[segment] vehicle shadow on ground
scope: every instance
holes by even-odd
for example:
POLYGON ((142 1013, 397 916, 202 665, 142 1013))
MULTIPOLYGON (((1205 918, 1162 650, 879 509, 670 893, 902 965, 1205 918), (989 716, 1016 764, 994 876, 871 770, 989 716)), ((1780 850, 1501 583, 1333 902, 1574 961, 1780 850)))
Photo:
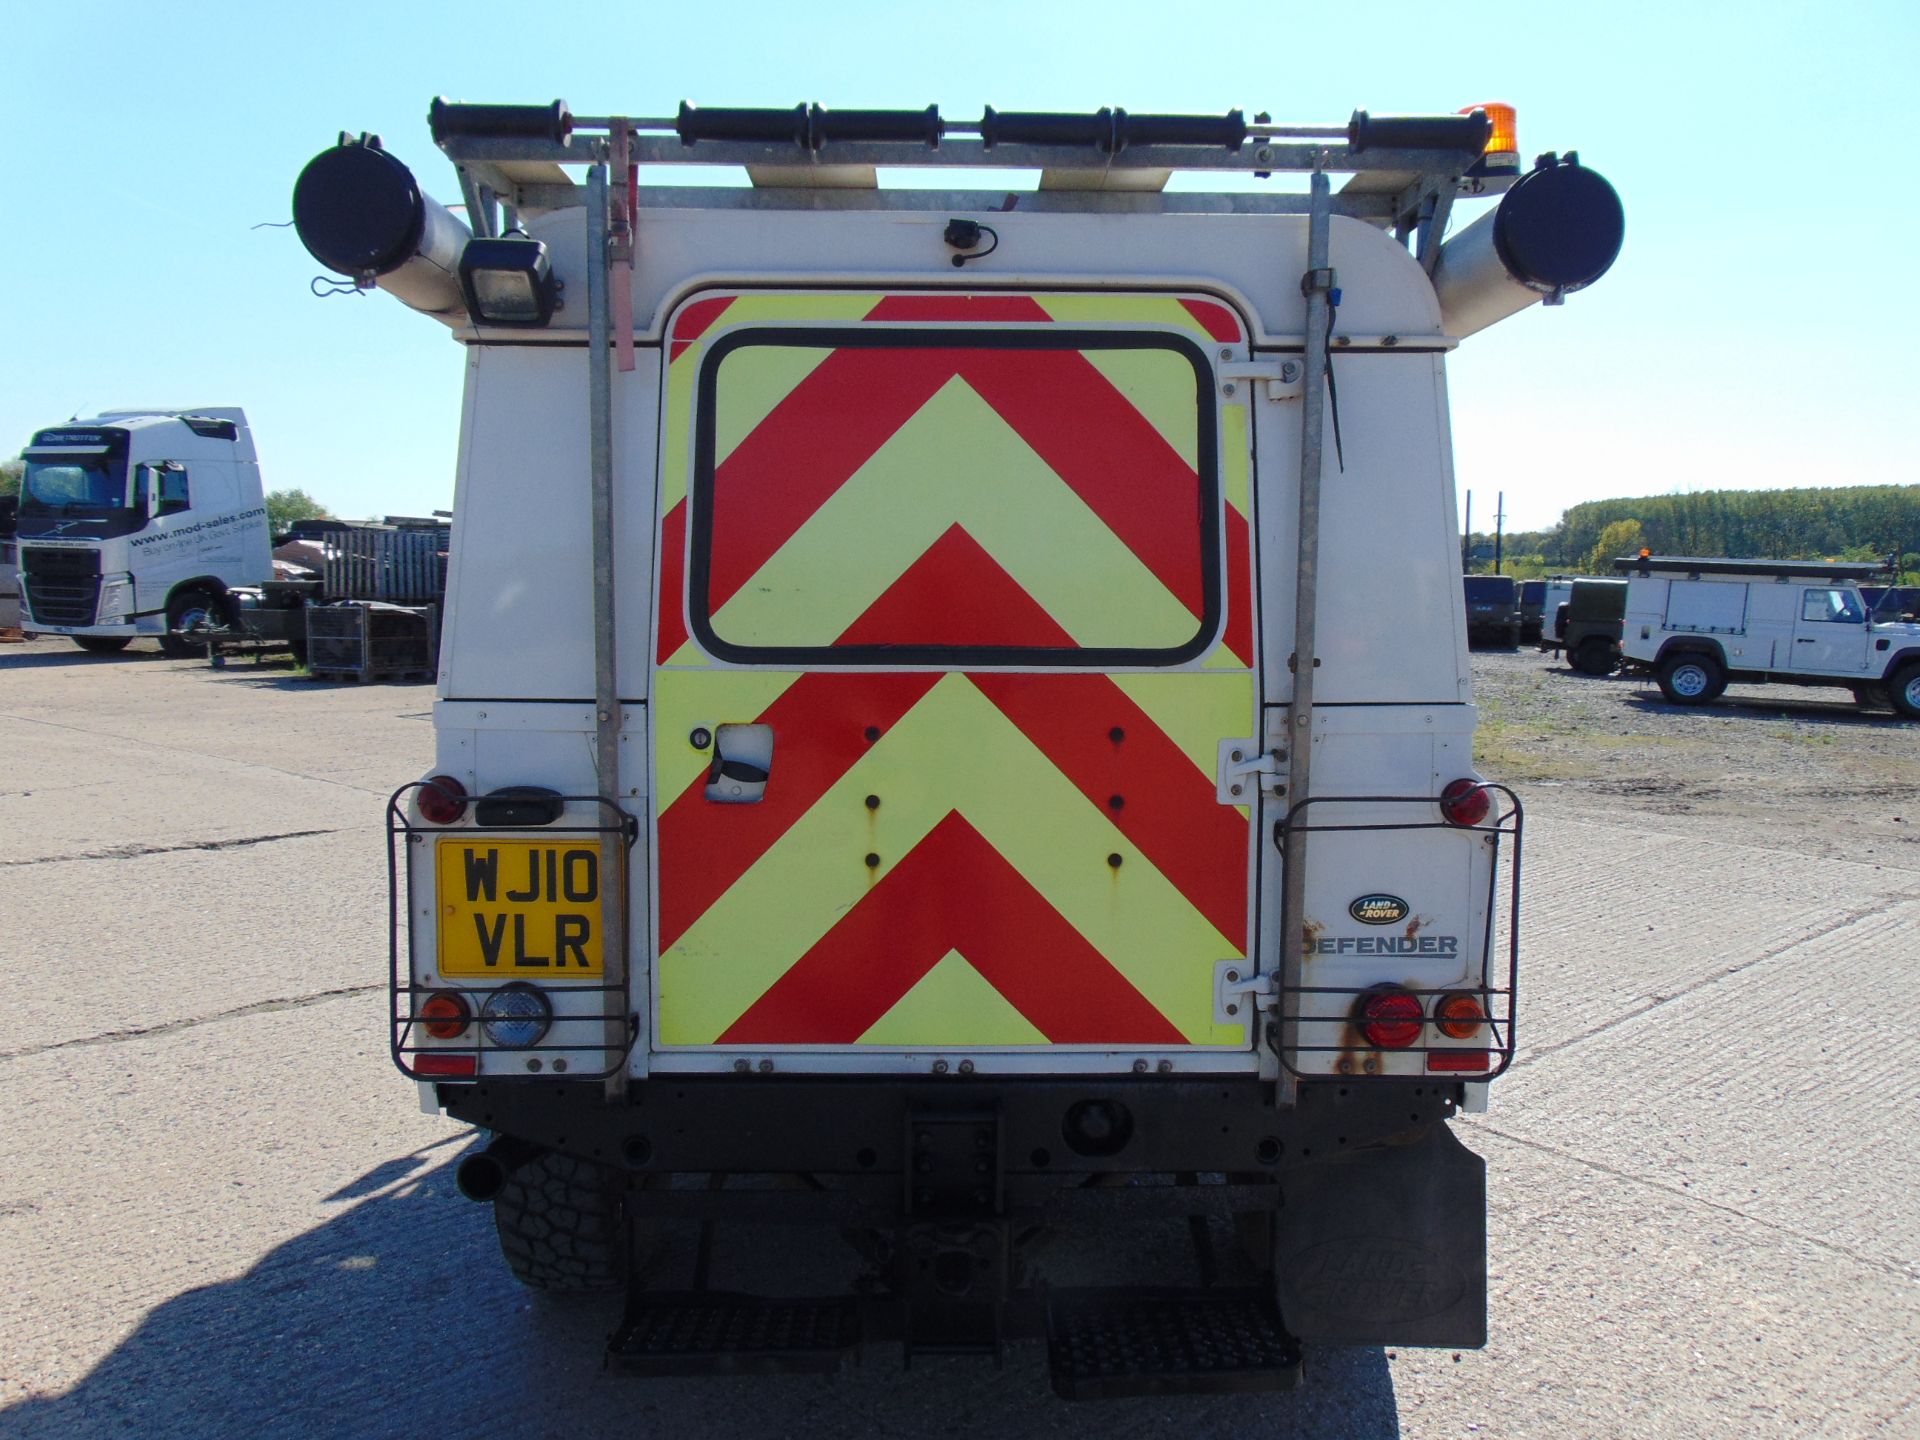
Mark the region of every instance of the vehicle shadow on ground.
POLYGON ((108 666, 167 661, 171 659, 157 649, 130 648, 117 652, 97 654, 74 647, 70 649, 11 651, 11 647, 0 647, 0 670, 54 668, 82 665, 91 666, 108 666))
POLYGON ((446 1143, 388 1161, 341 1186, 329 1199, 352 1202, 340 1216, 272 1250, 243 1275, 182 1293, 160 1304, 70 1392, 19 1402, 0 1413, 3 1440, 80 1440, 108 1436, 261 1436, 660 1434, 817 1436, 949 1434, 1046 1437, 1156 1435, 1393 1437, 1400 1431, 1387 1357, 1377 1348, 1318 1352, 1308 1384, 1288 1394, 1065 1404, 1050 1395, 1040 1346, 1018 1345, 998 1374, 986 1360, 921 1360, 907 1371, 886 1347, 869 1347, 861 1364, 841 1376, 639 1380, 607 1377, 600 1358, 619 1305, 612 1297, 561 1303, 520 1290, 504 1275, 487 1210, 456 1195, 446 1143))
POLYGON ((332 679, 312 675, 289 663, 266 662, 256 671, 249 661, 245 669, 230 667, 219 675, 223 682, 250 686, 255 688, 294 692, 340 689, 351 690, 366 687, 402 690, 421 689, 432 690, 435 682, 431 680, 373 680, 365 682, 332 679))
POLYGON ((1849 700, 1834 701, 1740 695, 1729 691, 1705 706, 1674 705, 1663 698, 1657 688, 1650 687, 1624 696, 1625 703, 1645 713, 1664 715, 1719 716, 1736 715, 1745 720, 1861 727, 1901 726, 1912 723, 1888 709, 1863 710, 1849 700))

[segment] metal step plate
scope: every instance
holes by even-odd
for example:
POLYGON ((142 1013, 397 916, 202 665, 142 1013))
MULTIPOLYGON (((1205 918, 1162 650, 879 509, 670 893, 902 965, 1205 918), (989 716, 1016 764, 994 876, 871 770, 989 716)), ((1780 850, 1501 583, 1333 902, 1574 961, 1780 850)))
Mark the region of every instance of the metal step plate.
POLYGON ((609 1369, 640 1375, 704 1375, 762 1373, 831 1373, 838 1370, 859 1345, 860 1329, 856 1303, 850 1299, 775 1299, 701 1292, 649 1295, 631 1309, 608 1343, 606 1362, 609 1369))
POLYGON ((1150 1395, 1256 1392, 1292 1388, 1300 1378, 1299 1344, 1284 1328, 1272 1297, 1261 1291, 1129 1290, 1057 1292, 1048 1301, 1047 1328, 1051 1380, 1055 1392, 1064 1399, 1078 1400, 1150 1395))

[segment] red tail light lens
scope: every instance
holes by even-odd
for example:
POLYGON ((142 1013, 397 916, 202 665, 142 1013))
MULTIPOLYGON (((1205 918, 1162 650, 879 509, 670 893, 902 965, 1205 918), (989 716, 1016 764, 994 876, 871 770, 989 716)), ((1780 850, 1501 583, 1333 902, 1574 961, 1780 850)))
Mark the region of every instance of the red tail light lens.
POLYGON ((1442 1034, 1454 1039, 1470 1039, 1478 1033, 1486 1017, 1478 998, 1462 991, 1442 996, 1435 1009, 1436 1023, 1442 1034))
POLYGON ((422 817, 433 824, 446 825, 456 822, 465 812, 468 796, 461 782, 451 776, 437 775, 425 782, 418 792, 417 805, 422 817))
POLYGON ((1404 1049, 1416 1043, 1420 1037, 1424 1015, 1421 1000, 1409 991, 1396 987, 1381 987, 1361 996, 1357 1007, 1359 1028, 1367 1043, 1378 1049, 1404 1049))
POLYGON ((1449 1072, 1475 1074, 1484 1073, 1492 1068, 1490 1053, 1484 1050, 1443 1050, 1430 1051, 1426 1058, 1428 1072, 1449 1072))
POLYGON ((1439 804, 1444 818, 1451 824, 1462 827, 1474 827, 1485 821, 1491 811, 1491 800, 1488 792, 1479 781, 1463 778, 1449 783, 1441 793, 1439 804))
POLYGON ((471 1022, 471 1010, 464 996, 454 992, 435 992, 421 1005, 417 1017, 429 1036, 443 1040, 454 1040, 465 1032, 471 1022))
POLYGON ((474 1076, 477 1072, 477 1058, 470 1053, 423 1052, 407 1057, 414 1073, 423 1076, 474 1076))

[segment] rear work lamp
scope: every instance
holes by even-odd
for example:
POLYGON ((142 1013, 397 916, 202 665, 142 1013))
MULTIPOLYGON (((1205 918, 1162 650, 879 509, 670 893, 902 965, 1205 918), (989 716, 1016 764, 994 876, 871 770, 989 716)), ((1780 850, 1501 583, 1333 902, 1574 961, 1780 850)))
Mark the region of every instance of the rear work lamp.
POLYGON ((495 237, 477 237, 466 244, 459 262, 460 281, 469 315, 476 324, 525 327, 546 326, 554 312, 557 288, 545 243, 522 233, 495 237))

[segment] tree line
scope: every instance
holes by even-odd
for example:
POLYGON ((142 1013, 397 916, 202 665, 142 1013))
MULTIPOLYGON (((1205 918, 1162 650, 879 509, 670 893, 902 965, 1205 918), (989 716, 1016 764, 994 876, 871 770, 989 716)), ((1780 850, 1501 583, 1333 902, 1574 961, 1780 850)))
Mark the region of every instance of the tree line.
MULTIPOLYGON (((1762 490, 1718 490, 1584 502, 1570 507, 1552 530, 1509 533, 1504 544, 1505 573, 1525 575, 1555 572, 1608 573, 1613 557, 1647 547, 1656 553, 1738 558, 1868 560, 1899 554, 1903 571, 1920 571, 1920 484, 1762 490)), ((1479 572, 1492 569, 1493 536, 1477 533, 1468 538, 1468 567, 1479 572)))

